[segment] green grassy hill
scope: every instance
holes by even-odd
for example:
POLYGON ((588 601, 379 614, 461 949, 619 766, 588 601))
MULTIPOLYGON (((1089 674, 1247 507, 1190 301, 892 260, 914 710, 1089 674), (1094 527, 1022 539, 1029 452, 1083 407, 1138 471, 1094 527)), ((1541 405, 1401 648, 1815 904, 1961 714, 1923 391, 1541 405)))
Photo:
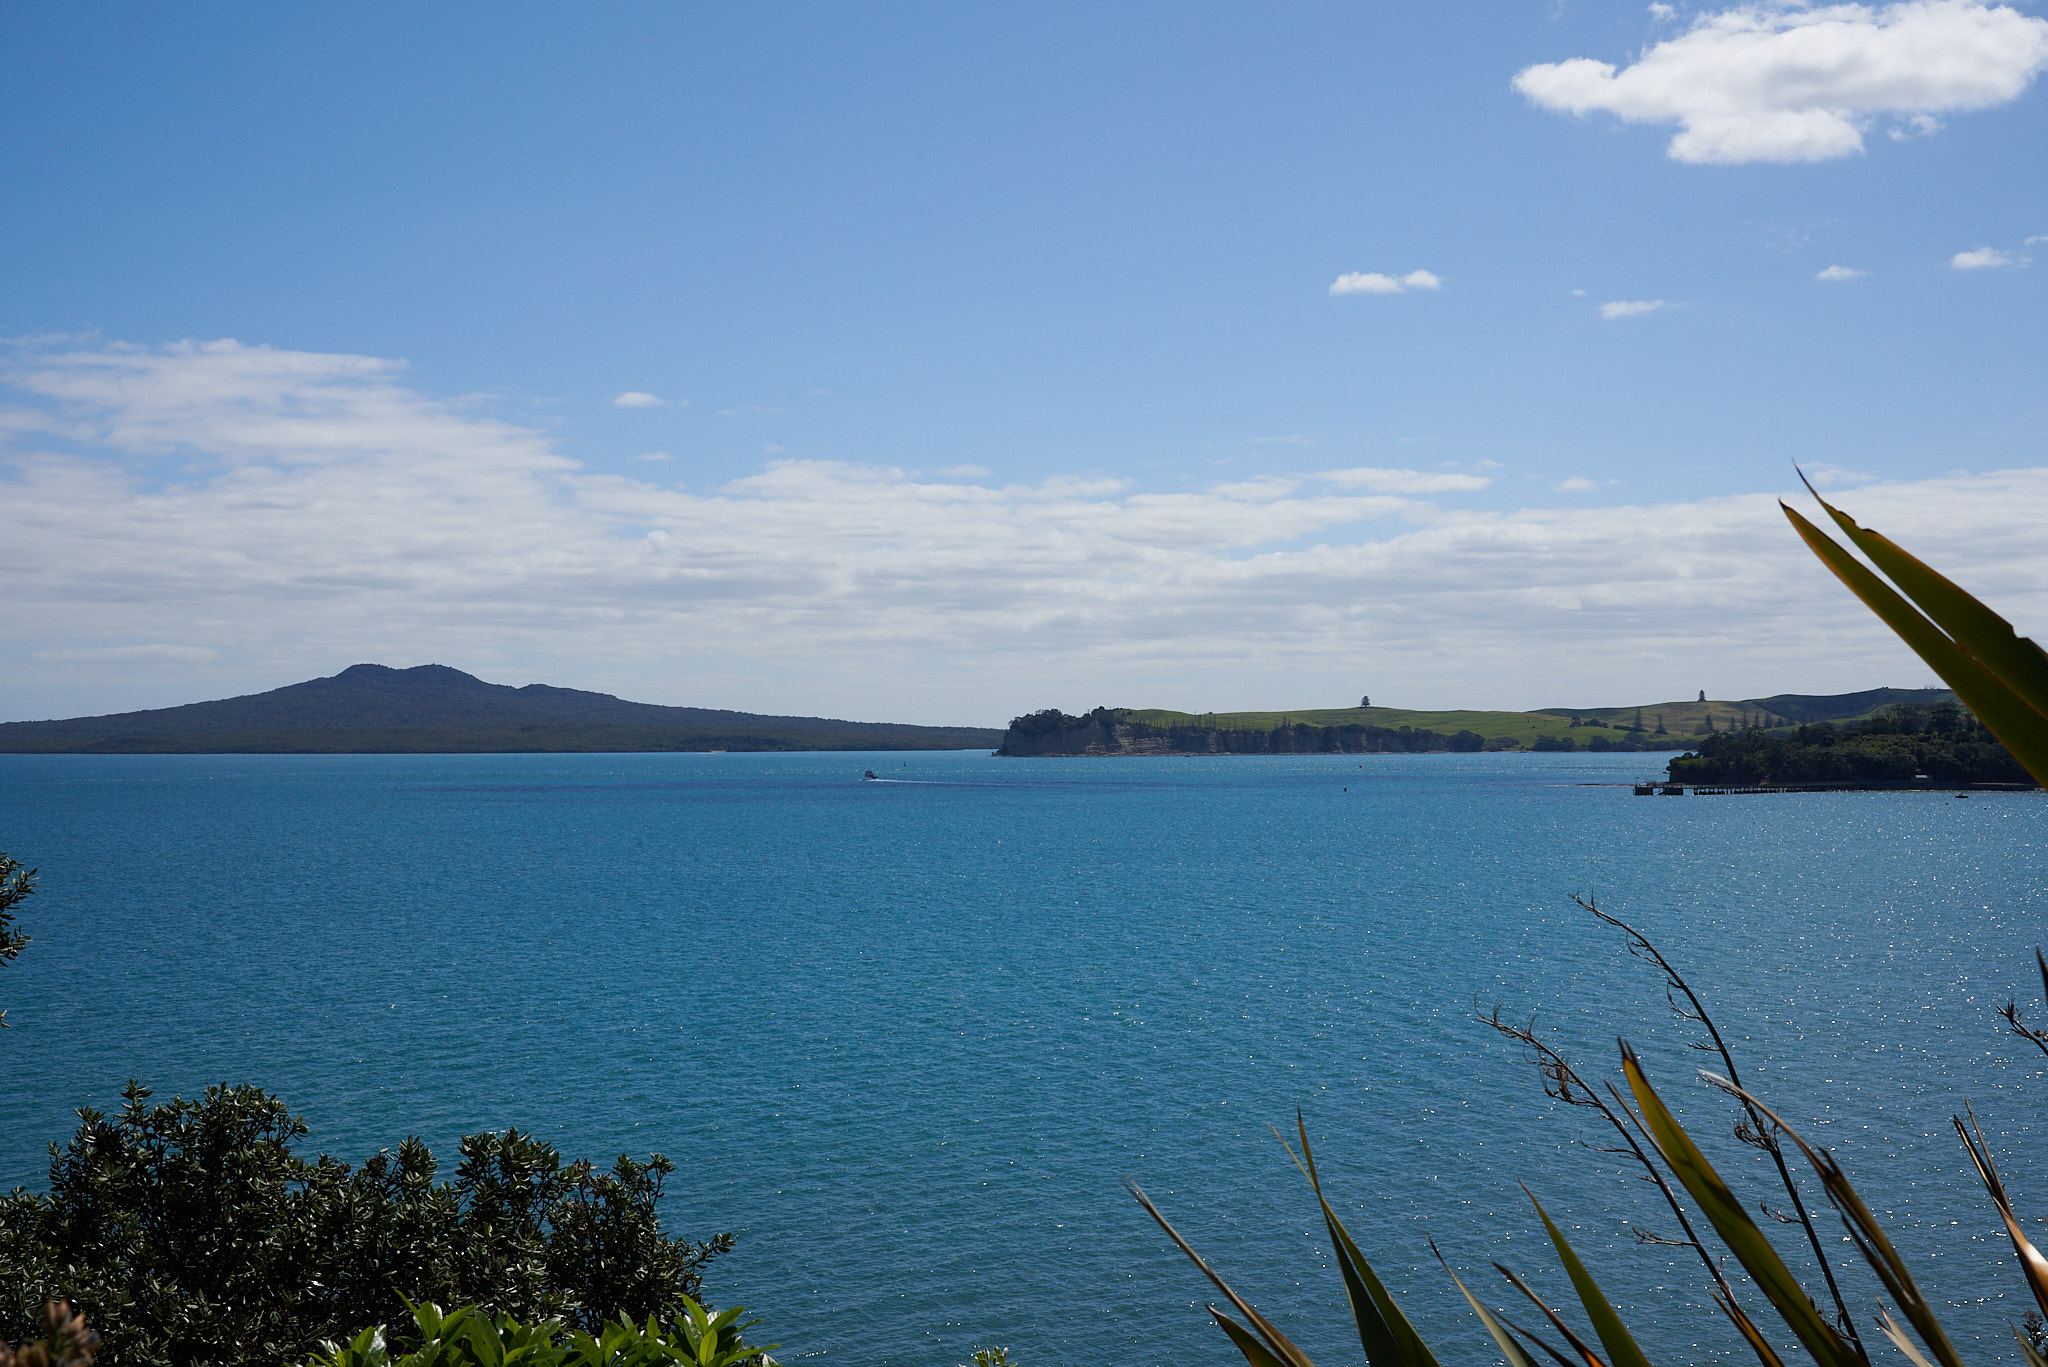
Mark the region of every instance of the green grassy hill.
POLYGON ((1755 726, 1776 730, 1803 722, 1860 720, 1887 706, 1955 701, 1946 689, 1903 690, 1886 688, 1839 695, 1782 695, 1746 700, 1673 701, 1604 708, 1548 708, 1527 712, 1463 710, 1415 710, 1380 707, 1193 714, 1160 709, 1132 709, 1127 714, 1131 720, 1158 726, 1208 725, 1224 729, 1269 730, 1288 722, 1324 726, 1365 725, 1425 729, 1447 734, 1463 730, 1475 731, 1492 745, 1513 739, 1526 749, 1541 736, 1575 739, 1582 744, 1590 735, 1640 725, 1651 734, 1661 725, 1669 737, 1678 742, 1706 734, 1755 726))
POLYGON ((1159 709, 1133 709, 1127 714, 1131 720, 1158 726, 1208 725, 1224 729, 1270 730, 1288 722, 1321 726, 1367 725, 1394 728, 1405 726, 1450 734, 1462 730, 1474 731, 1490 741, 1512 738, 1527 742, 1547 733, 1562 736, 1576 733, 1568 716, 1559 714, 1462 710, 1428 711, 1372 707, 1368 708, 1308 709, 1289 711, 1190 714, 1159 709))
POLYGON ((1905 704, 1925 706, 1957 700, 1948 689, 1903 689, 1881 688, 1839 695, 1782 694, 1737 701, 1683 701, 1595 709, 1545 708, 1540 713, 1630 725, 1640 713, 1642 724, 1654 730, 1660 717, 1669 731, 1676 734, 1705 733, 1710 718, 1715 732, 1759 726, 1768 729, 1824 721, 1837 723, 1863 719, 1886 707, 1905 704))

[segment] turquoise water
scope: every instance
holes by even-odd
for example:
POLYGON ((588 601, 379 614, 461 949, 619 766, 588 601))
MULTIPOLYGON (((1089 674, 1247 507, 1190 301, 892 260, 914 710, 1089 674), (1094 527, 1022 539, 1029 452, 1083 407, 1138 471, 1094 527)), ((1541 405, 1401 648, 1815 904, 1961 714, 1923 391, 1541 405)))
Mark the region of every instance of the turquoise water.
MULTIPOLYGON (((1690 1253, 1635 1244, 1631 1221, 1664 1231, 1651 1190, 1579 1141, 1604 1142, 1583 1111, 1559 1109, 1472 1010, 1498 1002, 1600 1069, 1623 1033, 1752 1200, 1757 1156, 1727 1138, 1728 1107, 1689 1080, 1698 1061, 1653 976, 1567 898, 1586 891, 1653 934, 1710 999, 1754 1086, 1835 1149, 1922 1274, 1973 1361, 2012 1359, 2004 1329, 2027 1299, 1946 1117, 1973 1099, 2022 1208, 2048 1215, 2044 1058, 1993 1014, 2012 994, 2038 1013, 2048 804, 2040 795, 1843 794, 1637 799, 1610 784, 1656 770, 1658 756, 1516 755, 1006 761, 975 754, 356 757, 0 757, 0 847, 43 868, 22 918, 37 941, 0 979, 13 1028, 0 1038, 0 1185, 43 1185, 46 1145, 136 1075, 167 1096, 224 1080, 263 1083, 306 1114, 316 1147, 353 1162, 414 1132, 441 1151, 463 1132, 518 1124, 577 1154, 664 1151, 681 1165, 664 1208, 674 1228, 741 1234, 709 1289, 764 1316, 787 1361, 948 1366, 999 1342, 1026 1366, 1232 1362, 1200 1307, 1206 1289, 1120 1188, 1142 1182, 1215 1263, 1325 1364, 1360 1360, 1312 1204, 1269 1128, 1304 1112, 1339 1209, 1446 1364, 1496 1360, 1426 1247, 1432 1235, 1474 1288, 1503 1305, 1495 1257, 1566 1295, 1517 1183, 1535 1188, 1665 1363, 1750 1360, 1712 1312, 1690 1253)), ((1875 1290, 1852 1274, 1859 1311, 1875 1290)))

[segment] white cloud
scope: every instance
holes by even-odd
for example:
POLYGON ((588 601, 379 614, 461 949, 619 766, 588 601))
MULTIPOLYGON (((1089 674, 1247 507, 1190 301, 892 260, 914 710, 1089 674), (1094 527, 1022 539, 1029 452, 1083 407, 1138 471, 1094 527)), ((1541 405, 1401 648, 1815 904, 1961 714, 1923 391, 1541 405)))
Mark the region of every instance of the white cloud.
POLYGON ((1656 19, 1663 20, 1671 18, 1675 13, 1674 6, 1660 1, 1649 4, 1647 8, 1650 14, 1656 19))
POLYGON ((1815 277, 1817 281, 1838 282, 1867 277, 1868 271, 1839 265, 1831 265, 1817 272, 1815 277))
POLYGON ((1668 307, 1667 302, 1661 299, 1653 300, 1621 300, 1602 303, 1599 307, 1600 317, 1609 321, 1645 315, 1668 307))
POLYGON ((1417 269, 1399 277, 1375 272, 1363 273, 1354 272, 1341 275, 1330 285, 1328 292, 1332 297, 1353 294, 1397 294, 1412 290, 1436 290, 1442 286, 1442 278, 1427 270, 1417 269))
POLYGON ((647 408, 671 406, 671 401, 647 392, 637 391, 627 391, 617 394, 612 401, 614 406, 624 408, 647 408))
MULTIPOLYGON (((16 352, 0 371, 11 393, 0 485, 10 524, 0 544, 0 654, 9 715, 66 715, 221 696, 331 672, 358 659, 444 661, 505 682, 550 681, 669 702, 908 720, 999 721, 1028 707, 1210 696, 1246 706, 1355 695, 1361 670, 1410 696, 1450 705, 1530 706, 1574 696, 1668 698, 1708 667, 1757 689, 1826 692, 1922 677, 1902 648, 1811 559, 1764 492, 1654 507, 1441 509, 1417 495, 1472 488, 1473 475, 1375 470, 1156 493, 1097 475, 1012 484, 814 461, 780 461, 716 489, 691 492, 584 468, 558 450, 558 438, 407 389, 395 362, 220 344, 16 352)), ((1856 492, 1852 509, 2037 633, 2048 620, 2048 469, 1871 485, 1856 492)))
POLYGON ((1423 494, 1459 491, 1475 491, 1490 487, 1492 480, 1484 476, 1453 473, 1438 473, 1370 467, 1359 467, 1321 472, 1315 478, 1343 487, 1369 489, 1375 492, 1393 494, 1423 494))
POLYGON ((1974 270, 2007 267, 2023 264, 2023 259, 2001 250, 1989 246, 1956 253, 1950 260, 1951 268, 1957 270, 1974 270))
POLYGON ((1684 33, 1656 44, 1625 68, 1586 57, 1527 67, 1514 77, 1513 87, 1540 107, 1577 114, 1607 111, 1628 122, 1679 124, 1667 151, 1676 160, 1695 163, 1811 162, 1859 153, 1870 120, 1889 113, 1913 123, 1915 117, 1987 108, 2016 99, 2048 64, 2048 22, 2010 7, 1967 0, 1906 0, 1888 5, 1742 5, 1700 17, 1684 33))
POLYGON ((1399 280, 1394 277, 1379 273, 1362 273, 1354 272, 1341 275, 1330 285, 1328 293, 1333 296, 1361 293, 1380 294, 1402 293, 1403 288, 1399 280))
POLYGON ((1815 485, 1824 488, 1860 485, 1875 482, 1876 476, 1828 463, 1818 463, 1810 465, 1802 465, 1801 470, 1815 485))
POLYGON ((1565 479, 1554 487, 1557 492, 1587 492, 1596 491, 1600 486, 1595 480, 1581 476, 1576 476, 1565 479))

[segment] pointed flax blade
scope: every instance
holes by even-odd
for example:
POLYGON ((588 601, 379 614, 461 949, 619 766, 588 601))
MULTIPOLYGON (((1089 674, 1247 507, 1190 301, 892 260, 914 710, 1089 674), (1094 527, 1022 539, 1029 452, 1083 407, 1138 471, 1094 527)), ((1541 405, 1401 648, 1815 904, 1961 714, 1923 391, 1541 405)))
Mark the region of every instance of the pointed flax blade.
MULTIPOLYGON (((1960 1117, 1951 1117, 1956 1129, 1963 1141, 2004 1223, 2018 1259, 2044 1319, 2048 1319, 2048 1261, 2027 1238, 2014 1216, 2006 1194, 1979 1129, 1974 1139, 1960 1117)), ((1976 1120, 1972 1111, 1971 1120, 1974 1129, 1976 1120)))
POLYGON ((1889 1312, 1880 1307, 1877 1323, 1881 1331, 1915 1367, 1935 1367, 1890 1316, 1889 1312))
POLYGON ((1432 1240, 1430 1248, 1495 1341, 1509 1367, 1536 1367, 1534 1361, 1514 1339, 1508 1331, 1473 1295, 1444 1258, 1432 1240))
POLYGON ((1169 1237, 1254 1328, 1277 1359, 1287 1367, 1314 1367, 1312 1361, 1281 1332, 1253 1308, 1211 1268, 1164 1216, 1136 1183, 1126 1181, 1127 1189, 1169 1237))
POLYGON ((2039 783, 2048 772, 2048 720, 1889 586, 1795 510, 1780 504, 1802 539, 1826 566, 1935 671, 2039 783))
POLYGON ((1863 1361, 1822 1316, 1795 1277, 1650 1084, 1632 1050, 1622 1044, 1623 1067, 1644 1121, 1665 1162, 1690 1192, 1726 1244, 1820 1367, 1864 1367, 1863 1361))
POLYGON ((1305 1122, 1297 1115, 1303 1153, 1296 1156, 1290 1146, 1289 1155, 1310 1182, 1326 1222, 1364 1354, 1372 1367, 1400 1367, 1406 1360, 1400 1344, 1379 1306, 1379 1301, 1364 1278, 1371 1273, 1362 1256, 1353 1257, 1355 1248, 1321 1191, 1318 1177, 1305 1132, 1305 1122))
POLYGON ((1372 1269, 1364 1260, 1342 1223, 1330 1212, 1327 1217, 1334 1230, 1336 1238, 1355 1264, 1358 1274, 1387 1328, 1392 1334, 1399 1348, 1397 1362, 1408 1367, 1438 1367, 1437 1361, 1372 1269))
POLYGON ((1434 1356, 1420 1338, 1371 1267, 1324 1196, 1305 1131, 1305 1123, 1298 1114, 1298 1127, 1303 1153, 1295 1160, 1312 1184, 1337 1254, 1362 1345, 1372 1367, 1439 1367, 1434 1356))
POLYGON ((1584 1367, 1583 1362, 1575 1362, 1561 1353, 1554 1347, 1529 1330, 1502 1314, 1499 1318, 1512 1332, 1541 1351, 1560 1367, 1584 1367))
POLYGON ((1724 1078, 1703 1074, 1708 1081, 1747 1101, 1798 1147, 1816 1172, 1860 1254, 1901 1309, 1931 1355, 1943 1367, 1964 1367, 1960 1358, 1908 1268, 1873 1215, 1831 1155, 1816 1149, 1760 1099, 1724 1078))
POLYGON ((2048 1367, 2048 1361, 2021 1332, 2017 1327, 2012 1327, 2012 1333, 2019 1343, 2027 1367, 2048 1367))
POLYGON ((1287 1367, 1258 1338, 1230 1319, 1212 1304, 1207 1307, 1212 1316, 1245 1357, 1250 1367, 1287 1367))
POLYGON ((1341 1224, 1324 1202, 1323 1210, 1328 1231, 1332 1240, 1362 1348, 1371 1367, 1404 1367, 1413 1361, 1378 1307, 1387 1294, 1381 1286, 1375 1295, 1376 1278, 1355 1249, 1341 1224))
POLYGON ((1495 1263, 1494 1267, 1542 1313, 1552 1326, 1567 1342, 1580 1359, 1584 1367, 1606 1367, 1598 1355, 1563 1321, 1561 1317, 1520 1278, 1503 1264, 1495 1263))
POLYGON ((1864 528, 1815 493, 1815 497, 1852 542, 1942 630, 2039 713, 2048 715, 2048 657, 2032 639, 2019 637, 2010 624, 1972 595, 1878 532, 1864 528))
POLYGON ((1758 1357, 1762 1367, 1784 1367, 1782 1360, 1757 1327, 1735 1301, 1717 1289, 1713 1298, 1758 1357))
POLYGON ((1651 1367, 1622 1321, 1574 1251, 1564 1235, 1526 1186, 1525 1190, 1536 1209, 1578 1294, 1582 1305, 1614 1367, 1651 1367))

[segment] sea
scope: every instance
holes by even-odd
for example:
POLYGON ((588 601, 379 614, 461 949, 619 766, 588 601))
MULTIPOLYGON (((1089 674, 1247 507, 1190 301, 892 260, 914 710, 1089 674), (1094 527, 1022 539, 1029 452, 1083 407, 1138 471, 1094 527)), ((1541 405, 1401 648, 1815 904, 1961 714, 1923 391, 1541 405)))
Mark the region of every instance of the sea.
MULTIPOLYGON (((1483 1018, 1530 1024, 1592 1079, 1613 1079, 1623 1038, 1752 1210, 1788 1203, 1765 1156, 1733 1138, 1734 1104, 1698 1081, 1700 1025, 1672 1012, 1662 975, 1573 899, 1588 899, 1647 934, 1699 992, 1751 1088, 1843 1163, 1973 1363, 2018 1359, 2010 1330, 2032 1303, 1949 1117, 1972 1105, 2029 1229, 2048 1235, 2048 1054, 2007 1029, 2000 1005, 2048 1027, 2034 946, 2048 939, 2048 799, 2041 794, 1847 793, 1636 797, 1665 756, 1552 754, 1015 760, 955 753, 367 756, 0 756, 0 848, 41 871, 18 919, 35 940, 0 976, 0 1186, 46 1187, 50 1146, 137 1078, 165 1099, 224 1083, 260 1083, 305 1116, 309 1149, 354 1163, 417 1134, 452 1168, 460 1135, 517 1126, 576 1158, 663 1153, 677 1164, 661 1209, 672 1232, 738 1235, 706 1280, 714 1303, 744 1306, 783 1363, 951 1367, 997 1345, 1020 1367, 1238 1362, 1204 1307, 1216 1294, 1132 1199, 1139 1183, 1220 1273, 1323 1365, 1363 1361, 1314 1199, 1281 1140, 1305 1128, 1335 1209, 1445 1367, 1499 1359, 1431 1248, 1481 1297, 1522 1317, 1497 1261, 1564 1306, 1571 1295, 1530 1199, 1556 1218, 1659 1365, 1754 1361, 1713 1309, 1697 1255, 1637 1236, 1677 1237, 1670 1215, 1591 1112, 1549 1097, 1524 1051, 1483 1018)), ((1865 1333, 1880 1296, 1808 1174, 1802 1185, 1865 1333)), ((1794 1267, 1823 1295, 1799 1231, 1760 1215, 1794 1267)))

